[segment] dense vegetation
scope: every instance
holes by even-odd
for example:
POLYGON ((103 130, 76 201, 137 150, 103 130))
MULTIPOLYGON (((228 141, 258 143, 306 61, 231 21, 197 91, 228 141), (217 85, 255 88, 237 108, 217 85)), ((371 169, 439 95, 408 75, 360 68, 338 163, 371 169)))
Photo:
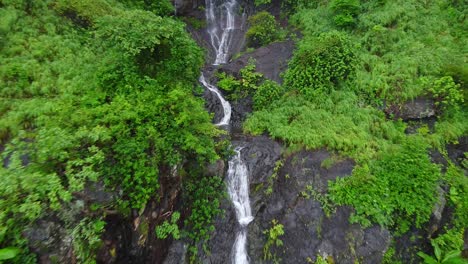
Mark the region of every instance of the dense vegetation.
MULTIPOLYGON (((97 250, 102 246, 101 235, 105 232, 108 213, 118 214, 130 221, 143 214, 148 204, 167 210, 164 218, 149 234, 161 240, 185 238, 192 243, 188 249, 194 263, 199 247, 207 251, 206 242, 214 228, 213 221, 224 195, 221 177, 205 176, 205 165, 228 153, 224 140, 217 144, 215 138, 223 133, 213 126, 202 99, 196 96, 198 78, 203 61, 203 51, 188 34, 184 24, 173 16, 174 8, 169 0, 0 0, 0 216, 0 262, 8 260, 14 263, 36 263, 38 257, 30 251, 27 236, 41 219, 60 221, 73 248, 73 253, 78 263, 94 263, 97 250), (162 206, 165 192, 171 188, 181 192, 182 206, 179 212, 162 206), (84 198, 93 186, 103 186, 112 199, 100 202, 84 198)), ((252 97, 254 110, 244 125, 245 132, 255 135, 266 133, 289 147, 288 151, 325 148, 357 162, 352 175, 330 183, 329 193, 322 196, 330 206, 349 205, 355 209, 350 221, 366 227, 376 223, 385 227, 398 237, 412 228, 421 228, 427 224, 440 195, 445 196, 454 213, 438 235, 431 238, 434 255, 418 254, 426 261, 442 262, 445 257, 457 255, 463 246, 463 237, 468 221, 468 181, 466 176, 467 160, 451 161, 446 147, 467 134, 467 97, 468 71, 466 65, 466 3, 462 1, 378 0, 283 0, 281 19, 264 10, 272 0, 256 0, 252 2, 259 11, 249 18, 250 27, 246 35, 248 46, 256 48, 283 39, 288 35, 277 21, 287 17, 292 27, 290 37, 300 32, 296 50, 280 85, 257 73, 254 60, 241 70, 238 78, 220 72, 218 85, 230 101, 252 97), (418 98, 434 100, 434 125, 419 121, 413 133, 408 133, 410 123, 401 119, 405 103, 418 98), (447 162, 444 166, 433 163, 430 153, 439 153, 447 162)), ((264 259, 280 262, 273 250, 282 246, 283 225, 274 220, 265 235, 264 259)), ((385 260, 394 264, 399 259, 390 248, 385 260)), ((204 27, 201 21, 185 18, 195 28, 204 27)), ((269 184, 276 180, 279 162, 269 184)))
MULTIPOLYGON (((14 259, 15 263, 35 263, 35 256, 28 253, 27 242, 23 235, 38 218, 54 216, 60 218, 73 240, 74 251, 80 262, 93 262, 94 252, 100 245, 100 235, 104 229, 106 211, 117 210, 125 215, 131 210, 141 211, 150 200, 157 202, 161 177, 170 177, 169 168, 183 168, 185 160, 197 161, 201 165, 217 158, 213 137, 220 133, 214 127, 201 99, 193 95, 203 58, 203 52, 190 37, 182 23, 168 16, 174 10, 170 1, 89 1, 61 0, 53 1, 1 0, 0 5, 0 146, 3 164, 0 170, 0 248, 13 247, 22 249, 14 259), (78 203, 81 191, 92 182, 103 182, 109 191, 114 190, 116 198, 109 204, 84 204, 78 203), (77 215, 66 211, 74 212, 79 204, 77 215)), ((188 233, 195 238, 207 236, 195 234, 205 230, 197 226, 209 224, 218 209, 214 203, 214 209, 203 212, 203 218, 192 216, 187 223, 188 233)), ((222 193, 222 185, 215 179, 201 181, 200 191, 209 190, 222 193)), ((197 205, 197 199, 207 200, 204 196, 187 199, 197 205)), ((203 177, 201 173, 187 172, 192 178, 203 177)))
MULTIPOLYGON (((466 4, 458 1, 378 1, 334 0, 329 1, 298 1, 294 3, 282 2, 290 16, 289 20, 303 35, 284 75, 284 84, 280 90, 282 95, 277 96, 253 113, 244 125, 245 131, 255 135, 267 132, 271 137, 283 140, 292 150, 325 148, 353 158, 357 163, 352 176, 332 182, 328 198, 337 205, 352 205, 356 211, 350 220, 366 226, 376 223, 391 229, 396 236, 402 235, 412 227, 422 227, 428 222, 442 187, 451 190, 445 194, 455 211, 455 215, 438 238, 433 238, 433 245, 446 253, 460 251, 468 217, 466 202, 468 198, 467 180, 460 165, 466 169, 466 161, 458 165, 448 159, 446 144, 456 143, 459 138, 467 135, 466 87, 467 83, 466 56, 464 45, 466 41, 466 4), (420 121, 415 133, 408 134, 410 124, 401 120, 405 103, 418 98, 429 98, 435 102, 436 121, 433 127, 420 121), (440 152, 448 161, 447 168, 434 164, 429 156, 431 152, 440 152)), ((397 261, 399 256, 392 256, 389 263, 397 261)), ((255 1, 260 6, 270 1, 255 1)), ((442 258, 438 251, 435 259, 442 258)))

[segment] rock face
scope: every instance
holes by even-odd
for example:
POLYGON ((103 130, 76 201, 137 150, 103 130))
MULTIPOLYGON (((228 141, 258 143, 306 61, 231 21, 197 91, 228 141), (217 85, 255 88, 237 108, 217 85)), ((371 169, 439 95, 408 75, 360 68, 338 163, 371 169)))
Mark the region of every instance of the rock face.
POLYGON ((198 8, 200 6, 204 5, 204 0, 174 0, 172 1, 176 10, 176 14, 183 15, 185 15, 193 10, 198 8))
POLYGON ((59 263, 71 263, 73 259, 72 238, 67 233, 67 231, 62 224, 54 219, 41 219, 36 222, 35 225, 25 232, 25 236, 29 241, 29 245, 32 252, 38 255, 38 263, 51 263, 54 259, 59 263))
POLYGON ((424 119, 430 118, 435 116, 436 114, 435 102, 432 99, 424 97, 419 97, 411 101, 405 103, 399 108, 393 107, 389 107, 385 110, 387 114, 393 114, 394 117, 403 119, 404 121, 424 119))
MULTIPOLYGON (((276 162, 279 158, 281 153, 281 148, 279 144, 266 137, 241 137, 233 139, 232 146, 245 146, 240 153, 247 164, 248 169, 250 173, 250 179, 251 186, 266 179, 273 171, 276 162)), ((216 231, 212 234, 212 238, 208 244, 211 252, 210 256, 206 256, 201 259, 203 263, 231 263, 231 251, 235 238, 237 223, 235 213, 230 201, 226 199, 222 204, 225 213, 217 218, 215 225, 216 231)))
POLYGON ((239 71, 247 65, 250 58, 255 59, 256 65, 256 70, 261 73, 267 78, 282 84, 282 81, 280 75, 287 67, 288 62, 292 56, 295 45, 292 40, 281 42, 276 42, 260 48, 252 52, 247 53, 223 66, 222 71, 233 75, 238 76, 239 71))
MULTIPOLYGON (((249 252, 253 263, 272 263, 263 259, 263 252, 267 237, 263 232, 271 227, 272 219, 284 226, 284 235, 280 239, 284 242, 282 247, 271 247, 270 252, 282 263, 307 263, 308 259, 315 262, 317 255, 334 258, 335 263, 352 263, 359 259, 366 263, 380 263, 382 256, 390 242, 390 233, 376 226, 364 230, 358 224, 350 224, 348 220, 353 209, 346 207, 340 207, 328 216, 318 198, 327 192, 328 180, 333 180, 350 174, 354 165, 353 161, 346 159, 338 161, 328 169, 322 167, 322 162, 331 156, 327 151, 321 150, 312 152, 303 151, 286 158, 282 167, 278 172, 277 179, 273 181, 273 190, 269 195, 265 188, 261 189, 253 194, 255 203, 256 217, 250 227, 249 240, 249 252)), ((272 184, 267 180, 266 184, 272 184)))
MULTIPOLYGON (((348 207, 338 207, 335 212, 327 215, 317 197, 325 195, 328 188, 328 180, 333 180, 339 177, 344 177, 352 172, 354 161, 347 159, 338 159, 331 167, 325 168, 321 165, 324 160, 333 158, 327 151, 321 150, 312 152, 302 151, 281 160, 281 146, 265 136, 250 138, 238 138, 233 141, 235 145, 241 142, 248 143, 241 153, 243 158, 246 162, 250 173, 250 193, 252 210, 255 218, 248 228, 248 252, 252 263, 272 263, 272 260, 264 260, 264 246, 268 237, 264 232, 270 228, 273 219, 284 226, 284 235, 279 238, 283 241, 283 246, 270 248, 271 253, 281 263, 307 263, 307 261, 315 261, 318 255, 331 258, 337 263, 354 263, 355 259, 364 263, 380 263, 383 255, 390 242, 390 233, 386 230, 376 226, 365 229, 356 224, 350 224, 348 219, 353 210, 348 207), (312 187, 315 194, 308 192, 312 187)), ((229 203, 225 203, 226 215, 216 221, 216 230, 209 244, 212 256, 204 258, 203 263, 229 263, 231 258, 230 252, 234 241, 235 215, 229 203)))

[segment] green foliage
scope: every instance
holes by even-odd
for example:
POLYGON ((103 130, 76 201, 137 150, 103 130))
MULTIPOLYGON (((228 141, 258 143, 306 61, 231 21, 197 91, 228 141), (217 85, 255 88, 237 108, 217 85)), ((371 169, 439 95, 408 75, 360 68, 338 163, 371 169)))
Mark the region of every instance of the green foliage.
POLYGON ((270 80, 266 80, 260 85, 259 85, 253 97, 254 107, 255 110, 261 110, 266 108, 270 105, 275 101, 280 99, 284 93, 284 87, 275 82, 270 80))
POLYGON ((256 6, 264 5, 266 4, 270 4, 271 2, 271 0, 254 0, 255 7, 256 6))
POLYGON ((235 77, 222 72, 217 74, 219 80, 217 84, 219 88, 226 92, 226 97, 230 100, 237 100, 252 95, 255 110, 260 110, 265 108, 272 104, 275 101, 280 99, 284 93, 284 87, 273 81, 263 78, 263 74, 256 72, 256 68, 255 61, 251 58, 250 58, 247 66, 239 71, 240 79, 236 79, 235 77))
POLYGON ((0 261, 12 259, 16 257, 20 252, 21 250, 18 248, 12 247, 9 247, 5 248, 1 248, 0 251, 0 261))
POLYGON ((428 90, 432 95, 436 101, 435 103, 438 108, 442 113, 448 110, 453 111, 458 111, 460 108, 460 106, 464 101, 463 95, 459 84, 454 83, 453 78, 449 76, 446 76, 439 79, 433 81, 428 90))
POLYGON ((408 138, 404 144, 383 155, 377 160, 371 162, 369 166, 358 167, 354 169, 352 177, 341 178, 330 185, 330 189, 333 201, 340 205, 347 204, 352 205, 356 210, 355 215, 350 219, 354 222, 358 222, 365 226, 369 226, 372 221, 384 226, 394 227, 397 233, 405 233, 413 223, 418 228, 429 220, 433 206, 436 201, 436 188, 440 175, 440 170, 436 165, 432 164, 427 154, 427 146, 422 139, 414 138, 408 138))
MULTIPOLYGON (((460 48, 466 41, 460 5, 447 1, 432 2, 407 1, 317 1, 307 6, 298 2, 290 22, 301 30, 303 36, 284 76, 287 93, 267 107, 255 111, 244 124, 244 131, 257 135, 267 132, 270 136, 283 142, 290 148, 314 149, 323 148, 354 158, 356 166, 352 176, 332 184, 331 202, 355 206, 356 214, 350 219, 366 226, 375 223, 386 226, 398 235, 415 226, 421 226, 428 220, 435 202, 436 186, 444 180, 450 185, 449 200, 455 211, 451 224, 458 235, 467 221, 466 188, 462 170, 450 165, 443 177, 427 156, 428 148, 434 148, 443 151, 448 143, 457 143, 458 138, 467 134, 466 108, 463 104, 465 79, 464 60, 465 56, 460 48), (419 134, 410 136, 404 134, 405 124, 398 120, 388 120, 379 109, 391 106, 398 108, 404 101, 431 94, 438 102, 438 109, 448 114, 441 115, 430 132, 427 128, 418 129, 419 134), (325 36, 336 36, 337 41, 324 45, 319 39, 325 36), (352 29, 347 33, 335 31, 343 28, 352 29), (350 62, 342 63, 341 58, 351 58, 350 62), (326 54, 327 47, 337 48, 338 53, 332 49, 326 54)), ((441 237, 448 249, 459 242, 458 236, 441 237)), ((332 166, 332 160, 327 160, 321 165, 325 167, 332 166)), ((306 197, 312 197, 307 190, 301 193, 306 197)))
POLYGON ((359 107, 359 98, 351 91, 332 91, 331 94, 317 93, 308 100, 293 94, 288 94, 265 109, 254 113, 244 124, 244 131, 257 135, 261 134, 267 131, 271 137, 281 139, 288 145, 301 145, 308 149, 315 149, 326 146, 329 150, 335 150, 359 161, 364 161, 370 159, 378 152, 383 150, 392 144, 400 142, 404 137, 404 126, 400 123, 393 123, 385 120, 384 114, 375 109, 367 107, 359 107))
POLYGON ((278 248, 283 246, 283 241, 279 238, 284 235, 284 226, 281 224, 275 219, 271 221, 271 228, 263 232, 267 235, 267 240, 264 246, 263 251, 263 259, 266 260, 270 260, 274 262, 272 263, 280 263, 282 259, 278 259, 275 254, 270 250, 274 249, 272 247, 278 248))
POLYGON ((231 100, 236 100, 247 97, 247 96, 255 93, 259 86, 263 78, 262 74, 255 71, 256 70, 255 59, 249 59, 248 63, 245 67, 241 69, 239 73, 241 79, 236 79, 235 77, 222 73, 218 73, 219 80, 217 84, 219 88, 227 92, 227 98, 231 100))
POLYGON ((434 249, 434 252, 435 258, 426 254, 422 252, 418 252, 418 256, 419 256, 423 259, 425 264, 462 264, 466 263, 466 259, 465 261, 461 256, 461 251, 455 250, 456 251, 443 252, 436 243, 431 243, 434 249))
POLYGON ((206 27, 206 22, 205 20, 192 17, 183 17, 182 19, 189 25, 193 27, 195 29, 199 30, 206 27))
POLYGON ((275 17, 266 11, 262 11, 250 17, 249 16, 249 20, 250 27, 246 33, 246 37, 248 46, 253 47, 258 47, 263 46, 275 41, 278 41, 284 38, 279 25, 276 21, 275 17))
POLYGON ((316 38, 310 39, 304 39, 300 44, 289 64, 289 67, 285 75, 285 86, 289 89, 299 90, 306 98, 311 98, 316 90, 322 90, 328 92, 335 86, 345 81, 353 79, 356 63, 356 57, 353 50, 353 46, 348 37, 342 33, 336 31, 325 33, 316 38))
POLYGON ((318 1, 302 0, 285 0, 283 1, 282 2, 282 8, 285 9, 286 12, 292 12, 290 13, 306 8, 316 7, 318 1))
POLYGON ((265 194, 267 195, 271 195, 273 192, 274 182, 277 180, 279 171, 282 167, 284 165, 284 161, 282 160, 278 160, 275 164, 272 175, 267 179, 267 189, 265 190, 265 194))
POLYGON ((131 10, 112 0, 88 1, 63 0, 62 1, 2 1, 0 31, 1 44, 0 51, 0 145, 2 165, 0 169, 0 194, 0 248, 15 246, 22 249, 12 263, 34 263, 36 258, 29 252, 27 242, 22 234, 37 220, 47 215, 56 215, 73 237, 74 251, 81 262, 92 262, 104 227, 104 222, 90 219, 100 219, 103 213, 96 204, 83 210, 82 214, 70 216, 67 212, 75 195, 79 195, 87 184, 94 181, 104 182, 108 189, 119 190, 117 200, 105 206, 110 209, 142 209, 151 198, 157 203, 161 172, 186 160, 195 160, 201 164, 217 159, 213 138, 221 133, 211 123, 209 114, 205 111, 203 100, 194 96, 193 92, 203 60, 202 51, 190 37, 182 23, 168 17, 161 18, 150 12, 140 10, 134 5, 131 10))
MULTIPOLYGON (((466 76, 464 68, 463 53, 459 47, 463 45, 463 37, 459 34, 463 31, 459 10, 450 1, 432 2, 408 1, 363 1, 358 9, 355 4, 351 9, 354 14, 360 10, 358 22, 355 18, 356 24, 353 32, 353 40, 358 48, 355 55, 359 57, 360 63, 356 65, 356 89, 361 96, 373 104, 380 105, 384 99, 387 104, 400 103, 426 93, 420 79, 424 77, 440 78, 440 76, 452 76, 456 82, 463 85, 466 76)), ((333 20, 335 14, 328 4, 320 4, 306 9, 302 9, 293 16, 291 21, 297 26, 303 30, 304 39, 317 36, 324 32, 339 28, 333 20)), ((343 3, 353 3, 353 1, 343 1, 343 3)))
MULTIPOLYGON (((147 75, 156 79, 162 84, 166 84, 175 80, 192 80, 198 77, 200 68, 203 62, 201 50, 189 36, 186 32, 183 24, 170 18, 160 18, 149 12, 136 10, 134 11, 128 11, 119 16, 106 16, 99 19, 97 23, 96 37, 102 40, 104 45, 108 48, 116 47, 118 52, 137 60, 137 64, 142 74, 147 75)), ((117 64, 118 69, 112 68, 107 71, 123 71, 117 64)))
POLYGON ((55 8, 61 15, 69 17, 82 25, 87 26, 95 23, 96 18, 102 17, 106 15, 115 15, 118 11, 111 6, 108 1, 104 0, 59 0, 54 3, 55 4, 55 8))
MULTIPOLYGON (((466 224, 468 221, 468 180, 463 171, 463 170, 457 167, 452 164, 450 164, 444 177, 449 184, 450 188, 449 193, 449 201, 455 208, 454 218, 454 222, 455 228, 460 229, 466 228, 466 224)), ((441 245, 442 247, 445 245, 441 245)))
POLYGON ((153 1, 141 0, 118 0, 118 1, 123 3, 127 6, 137 9, 141 9, 152 12, 153 13, 159 16, 166 16, 173 15, 175 11, 175 9, 171 1, 169 0, 157 0, 153 1))
POLYGON ((171 234, 173 238, 177 240, 180 239, 180 232, 177 223, 180 218, 180 213, 178 212, 174 212, 171 217, 171 219, 169 223, 167 220, 162 223, 162 225, 157 226, 155 230, 155 231, 157 238, 162 239, 166 239, 171 234))
POLYGON ((453 228, 448 230, 443 234, 434 239, 432 239, 432 244, 437 246, 442 252, 447 252, 459 250, 463 249, 464 241, 464 232, 463 228, 459 229, 457 228, 453 228))
POLYGON ((104 230, 105 222, 101 220, 95 220, 84 218, 80 222, 72 231, 73 242, 74 252, 80 263, 95 263, 95 255, 97 251, 100 247, 102 243, 100 237, 104 230))
POLYGON ((327 193, 323 194, 315 190, 312 185, 307 185, 305 189, 305 190, 300 193, 302 197, 308 199, 312 198, 317 201, 321 204, 321 207, 325 213, 326 216, 329 217, 336 211, 336 207, 334 203, 331 199, 329 194, 327 193))
POLYGON ((360 0, 334 0, 330 2, 330 7, 334 14, 333 20, 338 27, 351 27, 355 25, 355 17, 359 14, 360 4, 360 0))
MULTIPOLYGON (((204 242, 209 239, 211 232, 215 230, 214 223, 215 217, 221 213, 220 204, 221 199, 226 197, 224 181, 219 177, 204 177, 200 178, 192 176, 185 182, 184 189, 184 194, 189 202, 190 214, 185 221, 185 229, 188 230, 185 235, 194 243, 189 247, 192 263, 198 253, 197 246, 199 242, 204 242)), ((203 243, 204 250, 208 253, 208 248, 206 247, 206 243, 203 243)))

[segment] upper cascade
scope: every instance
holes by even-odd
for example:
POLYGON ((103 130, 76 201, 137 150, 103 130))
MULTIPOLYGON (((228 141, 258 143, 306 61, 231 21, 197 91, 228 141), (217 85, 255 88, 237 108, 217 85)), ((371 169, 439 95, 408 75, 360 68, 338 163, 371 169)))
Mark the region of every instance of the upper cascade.
POLYGON ((206 7, 205 11, 208 27, 208 33, 210 36, 210 40, 216 54, 214 65, 224 64, 228 62, 230 48, 232 43, 237 24, 236 14, 239 14, 239 3, 235 0, 220 1, 222 2, 214 0, 206 0, 206 7))

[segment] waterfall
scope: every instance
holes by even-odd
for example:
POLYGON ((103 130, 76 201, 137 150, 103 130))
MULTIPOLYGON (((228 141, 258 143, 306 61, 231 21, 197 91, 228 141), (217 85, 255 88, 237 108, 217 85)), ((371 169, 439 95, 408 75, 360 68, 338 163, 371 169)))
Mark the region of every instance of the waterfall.
POLYGON ((227 179, 228 193, 235 208, 236 216, 238 222, 240 226, 240 230, 236 235, 236 239, 233 246, 231 255, 233 264, 245 264, 249 263, 246 247, 247 243, 247 226, 253 219, 251 211, 249 195, 249 178, 247 166, 242 159, 241 154, 242 148, 238 147, 235 150, 236 155, 232 157, 228 164, 229 166, 227 179))
MULTIPOLYGON (((246 165, 242 159, 241 154, 242 147, 236 147, 235 154, 231 159, 228 164, 227 180, 228 192, 236 213, 236 217, 240 227, 232 247, 231 256, 231 260, 233 264, 249 264, 249 258, 247 252, 247 225, 254 219, 251 211, 249 195, 249 173, 246 165)), ((239 12, 239 6, 236 0, 205 0, 206 5, 205 12, 210 41, 216 55, 213 65, 218 65, 227 63, 229 56, 236 29, 236 17, 239 12)), ((224 114, 222 120, 215 125, 219 126, 229 125, 232 111, 231 106, 223 97, 220 91, 213 85, 208 82, 202 72, 199 80, 201 84, 218 97, 223 107, 224 114)))
POLYGON ((223 107, 224 114, 222 120, 218 123, 215 125, 220 126, 229 125, 230 120, 231 118, 231 114, 232 112, 230 103, 224 99, 220 92, 215 86, 208 83, 205 78, 204 74, 202 73, 199 80, 206 88, 217 96, 221 103, 223 107))
POLYGON ((216 54, 216 58, 214 64, 215 65, 223 64, 227 62, 229 57, 229 51, 236 28, 236 14, 238 11, 238 4, 236 0, 226 0, 218 7, 215 0, 206 0, 206 7, 205 12, 211 44, 216 54))

